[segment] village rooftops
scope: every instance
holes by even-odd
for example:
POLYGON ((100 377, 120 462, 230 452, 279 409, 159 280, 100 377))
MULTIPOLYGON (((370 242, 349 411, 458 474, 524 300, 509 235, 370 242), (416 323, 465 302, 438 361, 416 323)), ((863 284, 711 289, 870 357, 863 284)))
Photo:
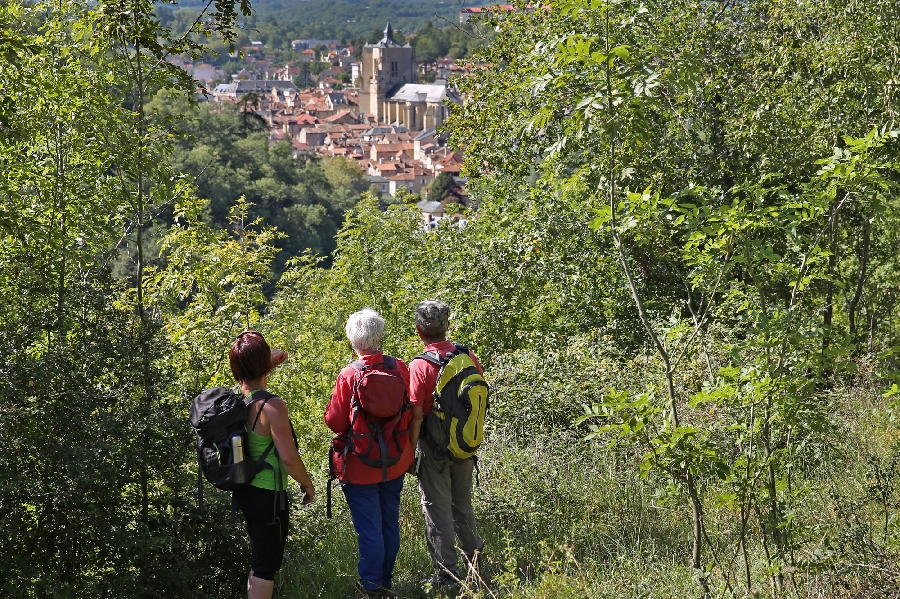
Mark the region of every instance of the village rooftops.
POLYGON ((341 124, 358 124, 358 117, 350 110, 343 110, 331 116, 324 119, 326 123, 341 124))
POLYGON ((304 39, 299 40, 293 40, 291 43, 293 50, 301 49, 314 48, 320 46, 328 47, 340 44, 340 40, 324 40, 304 39))
POLYGON ((394 125, 392 126, 383 126, 370 128, 360 134, 360 138, 370 138, 395 133, 408 133, 409 129, 403 125, 398 126, 394 125))
POLYGON ((285 91, 300 92, 296 85, 289 81, 277 80, 249 80, 240 80, 225 84, 219 84, 214 90, 214 94, 237 96, 252 92, 259 93, 271 92, 274 89, 285 91))
POLYGON ((395 154, 399 152, 414 150, 414 143, 387 143, 385 144, 373 144, 370 151, 379 154, 395 154))
POLYGON ((326 94, 329 98, 333 106, 344 106, 348 105, 347 99, 345 94, 340 92, 331 92, 326 94))
POLYGON ((314 116, 308 113, 303 113, 296 116, 283 117, 288 122, 293 122, 297 124, 304 125, 316 125, 320 123, 320 120, 314 116))
POLYGON ((425 214, 443 214, 444 208, 441 202, 435 201, 422 200, 417 203, 417 207, 425 214))

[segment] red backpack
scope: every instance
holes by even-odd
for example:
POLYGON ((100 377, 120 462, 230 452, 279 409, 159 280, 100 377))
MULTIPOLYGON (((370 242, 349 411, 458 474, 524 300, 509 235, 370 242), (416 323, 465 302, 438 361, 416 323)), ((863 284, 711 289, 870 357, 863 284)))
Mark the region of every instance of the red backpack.
MULTIPOLYGON (((360 360, 349 365, 356 371, 352 385, 350 427, 346 432, 336 437, 332 443, 332 459, 335 453, 343 455, 342 475, 346 468, 346 462, 349 452, 355 454, 364 465, 382 469, 382 480, 387 481, 387 469, 398 462, 405 448, 409 443, 409 423, 411 419, 411 408, 407 385, 401 375, 395 358, 385 355, 381 364, 365 365, 360 360)), ((332 463, 332 478, 336 476, 332 463)))

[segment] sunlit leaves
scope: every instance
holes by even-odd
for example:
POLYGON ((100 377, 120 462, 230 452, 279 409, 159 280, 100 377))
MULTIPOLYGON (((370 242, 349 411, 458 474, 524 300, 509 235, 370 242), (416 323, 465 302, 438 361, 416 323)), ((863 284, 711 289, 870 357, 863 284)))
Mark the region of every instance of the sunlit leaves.
POLYGON ((147 291, 152 304, 160 310, 167 336, 175 351, 169 359, 176 364, 191 365, 182 375, 197 389, 206 386, 214 365, 219 365, 229 342, 240 331, 258 326, 262 310, 267 302, 263 289, 269 278, 276 249, 273 244, 278 234, 272 229, 254 230, 259 223, 248 221, 249 206, 243 199, 232 207, 229 230, 214 229, 198 218, 204 203, 188 199, 176 209, 176 223, 162 240, 161 250, 166 266, 148 271, 147 291))

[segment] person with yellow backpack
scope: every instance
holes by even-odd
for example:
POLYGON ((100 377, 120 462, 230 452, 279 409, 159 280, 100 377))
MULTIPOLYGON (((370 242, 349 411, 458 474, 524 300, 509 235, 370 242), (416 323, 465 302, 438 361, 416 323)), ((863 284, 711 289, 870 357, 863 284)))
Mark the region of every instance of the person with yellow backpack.
POLYGON ((458 587, 461 578, 458 564, 457 541, 468 568, 474 565, 485 544, 478 534, 472 503, 473 476, 477 466, 476 452, 483 439, 485 417, 488 407, 488 388, 481 365, 473 352, 446 339, 449 322, 449 307, 441 301, 427 300, 417 305, 415 313, 416 330, 425 347, 423 352, 410 361, 410 401, 412 405, 412 421, 410 427, 410 441, 417 449, 417 458, 409 473, 417 475, 426 530, 426 539, 435 573, 422 583, 434 587, 458 587))

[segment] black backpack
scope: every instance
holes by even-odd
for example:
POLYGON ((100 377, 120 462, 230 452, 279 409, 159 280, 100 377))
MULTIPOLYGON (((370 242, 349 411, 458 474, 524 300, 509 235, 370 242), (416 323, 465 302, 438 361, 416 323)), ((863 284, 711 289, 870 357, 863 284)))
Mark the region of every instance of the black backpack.
POLYGON ((204 391, 193 399, 190 411, 190 422, 195 432, 198 462, 198 510, 203 511, 202 474, 217 490, 232 491, 247 487, 257 474, 265 468, 273 469, 271 465, 265 461, 270 452, 275 449, 272 441, 257 461, 250 459, 247 434, 245 429, 247 406, 258 401, 264 401, 251 430, 255 428, 266 402, 276 396, 266 391, 258 391, 246 400, 241 393, 225 387, 215 387, 204 391), (231 440, 239 436, 244 458, 235 464, 231 440))

